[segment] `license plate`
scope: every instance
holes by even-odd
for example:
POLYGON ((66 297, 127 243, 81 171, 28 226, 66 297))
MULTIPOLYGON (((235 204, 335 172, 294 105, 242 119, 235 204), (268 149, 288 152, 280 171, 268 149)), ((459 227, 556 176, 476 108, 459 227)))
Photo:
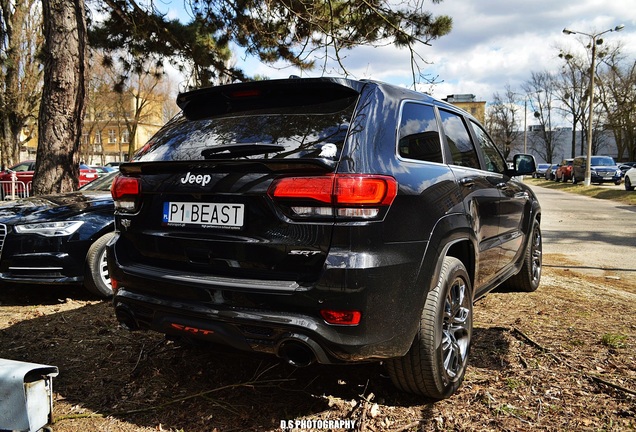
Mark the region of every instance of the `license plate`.
POLYGON ((605 180, 611 180, 614 178, 611 176, 606 176, 602 178, 605 180))
POLYGON ((188 225, 198 225, 203 227, 238 228, 242 227, 244 222, 244 205, 233 203, 209 203, 177 202, 164 202, 162 220, 164 224, 181 226, 188 225))

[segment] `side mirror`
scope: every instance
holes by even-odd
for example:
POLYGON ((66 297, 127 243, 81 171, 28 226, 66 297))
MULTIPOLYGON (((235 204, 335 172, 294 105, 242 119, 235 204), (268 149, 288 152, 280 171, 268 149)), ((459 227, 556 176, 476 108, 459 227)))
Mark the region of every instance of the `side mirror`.
POLYGON ((513 176, 517 176, 531 174, 536 171, 536 162, 533 156, 528 154, 518 154, 513 157, 513 176))

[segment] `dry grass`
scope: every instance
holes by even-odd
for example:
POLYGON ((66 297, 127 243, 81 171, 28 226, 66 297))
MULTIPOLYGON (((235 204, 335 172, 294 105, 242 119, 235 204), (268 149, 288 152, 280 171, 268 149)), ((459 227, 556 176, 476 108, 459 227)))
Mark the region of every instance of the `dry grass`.
MULTIPOLYGON (((557 266, 545 266, 542 284, 536 293, 492 293, 476 304, 474 339, 469 369, 464 383, 457 395, 437 403, 395 391, 380 364, 340 367, 316 365, 297 370, 268 357, 256 357, 214 349, 178 346, 155 334, 126 332, 117 327, 110 304, 87 299, 80 289, 52 293, 50 289, 4 290, 0 295, 1 311, 0 357, 56 365, 61 373, 55 380, 55 432, 96 431, 128 432, 137 431, 278 431, 282 419, 354 419, 357 431, 438 431, 506 430, 510 431, 635 430, 636 421, 636 282, 583 275, 557 266)), ((545 263, 559 263, 560 256, 545 256, 545 263)))

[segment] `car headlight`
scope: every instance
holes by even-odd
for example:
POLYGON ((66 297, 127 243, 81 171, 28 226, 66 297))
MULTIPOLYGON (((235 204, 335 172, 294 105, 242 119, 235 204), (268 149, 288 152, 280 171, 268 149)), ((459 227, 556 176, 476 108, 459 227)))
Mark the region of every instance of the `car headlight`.
POLYGON ((85 222, 82 221, 61 221, 57 222, 44 222, 20 225, 16 225, 14 228, 17 233, 22 234, 36 234, 49 237, 58 236, 64 236, 72 234, 85 222))
POLYGON ((622 176, 622 171, 620 170, 616 170, 615 175, 616 176, 622 176))

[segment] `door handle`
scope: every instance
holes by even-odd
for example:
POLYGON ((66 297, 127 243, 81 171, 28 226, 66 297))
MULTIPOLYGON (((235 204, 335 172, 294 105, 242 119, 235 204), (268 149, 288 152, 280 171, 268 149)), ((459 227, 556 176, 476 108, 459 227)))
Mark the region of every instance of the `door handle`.
POLYGON ((471 177, 464 177, 459 180, 459 183, 461 186, 470 187, 474 186, 475 182, 475 179, 471 177))

